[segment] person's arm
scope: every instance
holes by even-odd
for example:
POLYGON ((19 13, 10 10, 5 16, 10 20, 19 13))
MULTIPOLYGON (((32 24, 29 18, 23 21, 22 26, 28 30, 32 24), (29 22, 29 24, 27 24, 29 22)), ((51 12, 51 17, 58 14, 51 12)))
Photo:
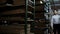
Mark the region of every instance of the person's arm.
POLYGON ((51 27, 53 30, 53 16, 51 19, 51 27))

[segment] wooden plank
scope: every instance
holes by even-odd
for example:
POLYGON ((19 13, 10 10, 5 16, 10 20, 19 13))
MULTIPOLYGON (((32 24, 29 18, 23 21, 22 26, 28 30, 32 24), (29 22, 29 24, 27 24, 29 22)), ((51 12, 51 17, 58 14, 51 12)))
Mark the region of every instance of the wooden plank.
POLYGON ((14 0, 14 5, 23 5, 24 4, 25 6, 25 0, 14 0))
MULTIPOLYGON (((25 0, 14 0, 13 3, 12 7, 13 6, 16 6, 25 5, 25 0)), ((6 0, 0 0, 1 3, 5 5, 4 6, 2 5, 1 7, 7 6, 4 4, 6 4, 6 0)))
POLYGON ((1 20, 8 20, 15 21, 13 20, 18 21, 23 21, 25 19, 21 17, 6 17, 8 18, 1 17, 1 20))
MULTIPOLYGON (((6 26, 0 25, 0 32, 13 34, 20 34, 24 33, 24 26, 25 24, 18 24, 14 25, 10 25, 6 26)), ((28 26, 27 25, 28 34, 31 32, 29 32, 30 30, 30 24, 27 24, 28 26)))
POLYGON ((13 10, 4 12, 0 13, 6 15, 14 14, 25 13, 25 10, 21 9, 17 9, 15 10, 13 10))

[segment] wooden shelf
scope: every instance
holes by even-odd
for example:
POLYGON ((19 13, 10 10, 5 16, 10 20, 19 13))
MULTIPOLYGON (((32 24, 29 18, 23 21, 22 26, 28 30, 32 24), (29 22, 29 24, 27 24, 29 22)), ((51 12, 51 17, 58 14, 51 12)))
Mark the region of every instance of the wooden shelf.
POLYGON ((22 14, 12 14, 8 15, 7 13, 7 15, 1 14, 0 17, 17 17, 15 16, 20 17, 25 17, 25 13, 20 13, 22 14))
POLYGON ((33 19, 27 18, 27 21, 35 21, 33 19))
POLYGON ((25 5, 22 5, 18 6, 8 6, 0 7, 0 11, 1 10, 0 12, 6 11, 9 11, 19 9, 24 9, 25 7, 25 5))
MULTIPOLYGON (((8 6, 0 7, 0 11, 1 10, 0 12, 11 11, 12 10, 20 9, 24 9, 25 11, 25 5, 20 5, 22 6, 8 6)), ((34 7, 30 5, 28 6, 30 11, 34 9, 34 7)))
MULTIPOLYGON (((1 14, 0 17, 25 17, 25 13, 20 13, 18 14, 1 14)), ((28 13, 28 15, 26 16, 30 17, 33 15, 28 13)))
MULTIPOLYGON (((0 20, 4 20, 11 21, 24 21, 26 20, 22 17, 1 17, 0 20)), ((34 21, 32 19, 28 19, 27 17, 27 21, 34 21)))

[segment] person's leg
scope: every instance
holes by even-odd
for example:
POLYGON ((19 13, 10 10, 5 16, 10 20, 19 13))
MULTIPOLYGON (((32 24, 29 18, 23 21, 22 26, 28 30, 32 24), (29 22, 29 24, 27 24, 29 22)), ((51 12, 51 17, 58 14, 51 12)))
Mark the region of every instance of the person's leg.
POLYGON ((56 29, 54 27, 53 32, 54 30, 54 34, 56 34, 56 29))
POLYGON ((58 34, 60 34, 60 30, 58 30, 58 34))
POLYGON ((53 30, 54 34, 56 34, 56 24, 54 24, 53 27, 54 29, 53 30))
POLYGON ((60 24, 58 24, 58 34, 60 34, 60 24))

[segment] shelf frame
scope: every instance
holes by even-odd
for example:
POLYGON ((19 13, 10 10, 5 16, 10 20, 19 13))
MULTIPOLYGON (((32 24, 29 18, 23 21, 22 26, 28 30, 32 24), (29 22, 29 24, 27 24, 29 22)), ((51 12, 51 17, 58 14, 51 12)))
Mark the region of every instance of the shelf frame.
POLYGON ((35 21, 35 0, 34 1, 29 1, 31 2, 33 2, 33 6, 28 4, 30 3, 29 2, 28 0, 26 0, 26 6, 25 17, 25 34, 27 34, 27 24, 28 22, 26 21, 33 21, 33 23, 35 23, 34 19, 35 21), (28 14, 28 10, 29 6, 31 8, 33 8, 33 14, 32 12, 33 16, 33 19, 29 20, 27 20, 28 15, 27 17, 28 14))

